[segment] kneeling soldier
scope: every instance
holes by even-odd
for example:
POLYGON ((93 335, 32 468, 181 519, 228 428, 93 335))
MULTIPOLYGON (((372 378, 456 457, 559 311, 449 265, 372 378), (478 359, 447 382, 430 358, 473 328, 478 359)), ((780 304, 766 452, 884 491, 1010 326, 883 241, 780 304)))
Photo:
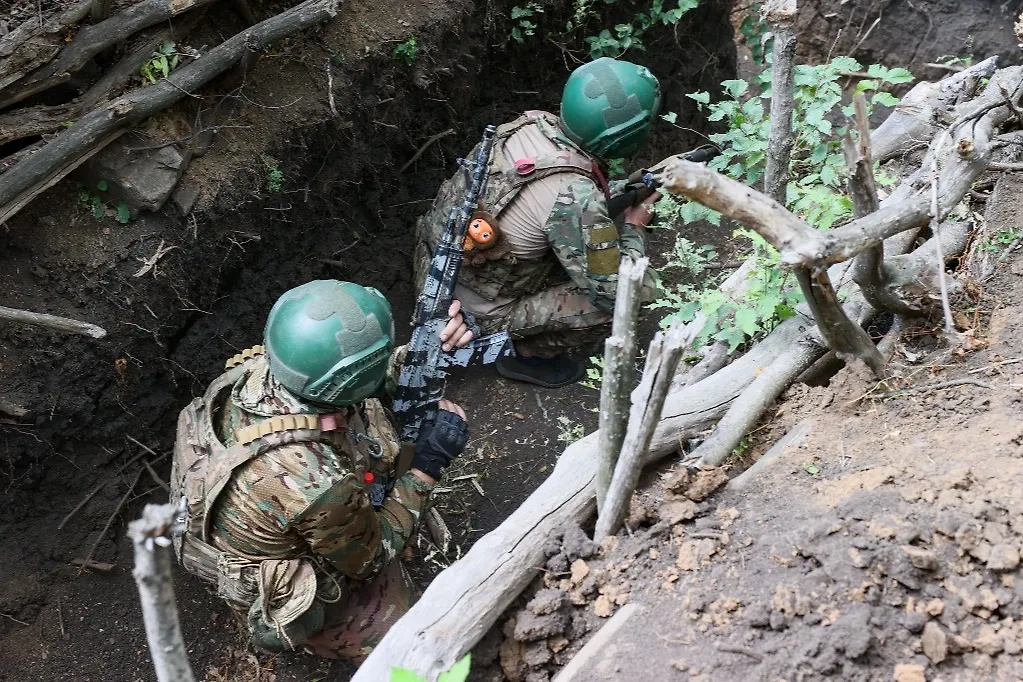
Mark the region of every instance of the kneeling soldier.
MULTIPOLYGON (((267 651, 301 648, 323 656, 362 660, 413 602, 413 585, 398 556, 417 529, 437 479, 467 443, 468 429, 464 412, 455 404, 441 400, 437 420, 423 429, 416 445, 404 458, 389 413, 377 397, 388 373, 394 336, 391 306, 377 290, 346 282, 323 280, 308 283, 286 292, 270 310, 263 343, 232 358, 226 372, 180 414, 172 475, 172 499, 187 502, 187 531, 176 543, 177 556, 186 569, 210 582, 247 626, 254 644, 267 651)), ((442 337, 447 347, 465 345, 472 339, 455 304, 442 337)))

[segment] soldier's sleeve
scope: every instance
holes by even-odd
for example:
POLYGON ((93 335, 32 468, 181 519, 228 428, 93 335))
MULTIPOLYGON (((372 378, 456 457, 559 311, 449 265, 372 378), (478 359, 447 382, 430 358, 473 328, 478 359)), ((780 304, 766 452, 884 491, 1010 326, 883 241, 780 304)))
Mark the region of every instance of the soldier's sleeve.
POLYGON ((366 486, 351 472, 342 472, 331 485, 311 499, 306 507, 293 517, 291 525, 309 544, 313 552, 322 557, 344 575, 356 579, 365 579, 375 576, 402 551, 409 538, 415 533, 429 498, 431 487, 410 472, 398 480, 379 511, 373 509, 366 486))
POLYGON ((577 288, 586 292, 590 301, 600 308, 609 311, 613 310, 620 256, 623 251, 638 257, 643 255, 644 249, 642 240, 635 228, 629 225, 621 235, 608 214, 606 200, 600 188, 588 178, 576 176, 563 186, 548 217, 545 230, 549 244, 577 288))

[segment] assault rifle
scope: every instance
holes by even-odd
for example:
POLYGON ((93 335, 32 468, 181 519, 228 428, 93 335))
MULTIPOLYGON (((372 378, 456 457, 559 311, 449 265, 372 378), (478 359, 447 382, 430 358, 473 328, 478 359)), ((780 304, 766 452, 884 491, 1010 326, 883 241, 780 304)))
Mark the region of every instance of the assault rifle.
POLYGON ((416 444, 422 424, 436 418, 437 402, 442 398, 447 367, 466 366, 477 361, 487 364, 494 362, 501 354, 509 338, 506 331, 479 338, 479 329, 470 315, 463 311, 465 321, 475 337, 469 345, 444 352, 438 335, 446 325, 463 256, 463 245, 469 220, 477 209, 486 184, 490 154, 493 146, 495 127, 488 125, 473 161, 459 159, 459 164, 471 175, 462 205, 452 208, 443 234, 434 251, 427 277, 417 301, 412 321, 413 329, 406 356, 399 375, 393 405, 393 409, 401 424, 400 438, 403 444, 416 444))
POLYGON ((720 154, 721 150, 713 145, 705 145, 685 153, 668 157, 649 169, 639 169, 629 176, 628 183, 622 193, 608 199, 607 205, 609 216, 615 218, 622 214, 626 209, 641 202, 653 194, 661 186, 656 176, 667 164, 676 159, 681 159, 694 162, 705 162, 720 154))

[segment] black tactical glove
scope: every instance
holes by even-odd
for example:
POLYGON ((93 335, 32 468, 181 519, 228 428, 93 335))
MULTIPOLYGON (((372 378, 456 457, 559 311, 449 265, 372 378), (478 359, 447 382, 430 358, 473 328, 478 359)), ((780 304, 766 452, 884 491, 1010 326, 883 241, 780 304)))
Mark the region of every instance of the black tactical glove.
POLYGON ((434 479, 440 479, 444 469, 449 465, 454 458, 461 454, 467 444, 469 432, 467 423, 456 414, 445 410, 439 410, 433 424, 424 425, 417 442, 411 466, 434 479))

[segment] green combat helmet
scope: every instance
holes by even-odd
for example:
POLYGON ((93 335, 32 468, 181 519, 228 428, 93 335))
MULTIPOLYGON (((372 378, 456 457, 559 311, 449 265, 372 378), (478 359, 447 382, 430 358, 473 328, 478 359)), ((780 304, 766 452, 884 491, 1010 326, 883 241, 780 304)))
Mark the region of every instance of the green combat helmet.
POLYGON ((382 384, 386 376, 394 337, 393 317, 389 303, 379 291, 352 283, 333 280, 316 280, 292 289, 281 296, 270 311, 264 333, 265 352, 273 375, 288 391, 312 401, 341 407, 356 403, 372 395, 382 384))
POLYGON ((601 158, 613 158, 629 156, 639 150, 646 141, 653 117, 657 114, 660 103, 660 88, 657 78, 645 67, 606 56, 576 68, 569 77, 563 91, 560 116, 561 126, 568 137, 585 151, 601 158))

